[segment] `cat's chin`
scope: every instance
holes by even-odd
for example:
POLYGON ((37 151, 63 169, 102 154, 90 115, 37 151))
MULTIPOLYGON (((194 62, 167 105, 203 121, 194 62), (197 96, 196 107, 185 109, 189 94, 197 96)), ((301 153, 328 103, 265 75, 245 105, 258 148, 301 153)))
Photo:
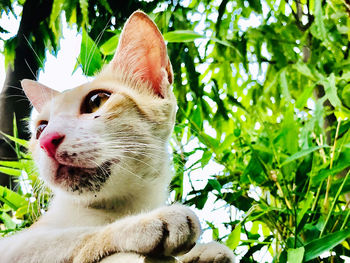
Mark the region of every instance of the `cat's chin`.
POLYGON ((117 162, 115 161, 108 161, 94 168, 90 168, 73 166, 58 164, 58 166, 54 176, 54 185, 58 186, 68 192, 80 194, 90 192, 99 192, 104 183, 107 181, 111 174, 111 166, 117 162))

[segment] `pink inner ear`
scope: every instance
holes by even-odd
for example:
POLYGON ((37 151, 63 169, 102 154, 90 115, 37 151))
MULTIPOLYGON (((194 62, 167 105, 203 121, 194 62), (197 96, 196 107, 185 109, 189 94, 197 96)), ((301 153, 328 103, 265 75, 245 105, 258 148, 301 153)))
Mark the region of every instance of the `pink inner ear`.
POLYGON ((137 11, 130 17, 125 26, 121 35, 117 51, 112 61, 115 66, 119 68, 126 69, 127 72, 131 72, 138 78, 151 84, 154 91, 158 95, 163 96, 162 87, 165 79, 171 84, 172 80, 172 75, 170 63, 167 55, 165 43, 163 38, 157 27, 151 19, 145 14, 143 12, 137 11))
POLYGON ((34 107, 40 113, 44 105, 54 97, 58 95, 60 93, 57 91, 49 88, 44 85, 32 80, 26 79, 25 79, 21 81, 21 83, 22 87, 26 95, 34 107))

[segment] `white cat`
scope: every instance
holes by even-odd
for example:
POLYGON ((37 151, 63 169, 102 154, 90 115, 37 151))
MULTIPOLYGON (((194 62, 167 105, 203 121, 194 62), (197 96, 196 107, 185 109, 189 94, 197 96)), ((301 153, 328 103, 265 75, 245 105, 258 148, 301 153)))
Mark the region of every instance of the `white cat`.
POLYGON ((233 262, 233 254, 229 249, 216 243, 195 245, 200 233, 200 227, 198 219, 190 209, 180 205, 164 206, 167 195, 167 187, 171 178, 167 148, 167 140, 173 129, 176 111, 176 101, 170 87, 173 79, 171 64, 168 58, 164 41, 155 24, 143 12, 137 11, 128 20, 121 35, 117 51, 113 59, 93 81, 63 93, 52 90, 34 81, 22 80, 22 87, 39 114, 34 121, 35 130, 30 142, 30 148, 41 175, 55 193, 49 209, 34 225, 18 234, 0 240, 0 263, 15 262, 133 262, 173 262, 176 255, 181 262, 233 262))

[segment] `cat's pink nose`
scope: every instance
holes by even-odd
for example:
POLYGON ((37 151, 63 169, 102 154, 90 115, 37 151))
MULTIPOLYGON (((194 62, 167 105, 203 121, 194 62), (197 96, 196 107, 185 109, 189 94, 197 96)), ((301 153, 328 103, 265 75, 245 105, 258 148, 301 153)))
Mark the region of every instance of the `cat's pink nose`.
POLYGON ((62 142, 65 136, 57 132, 53 132, 48 134, 47 134, 41 138, 40 139, 40 147, 45 150, 50 157, 55 158, 55 155, 58 147, 62 142))

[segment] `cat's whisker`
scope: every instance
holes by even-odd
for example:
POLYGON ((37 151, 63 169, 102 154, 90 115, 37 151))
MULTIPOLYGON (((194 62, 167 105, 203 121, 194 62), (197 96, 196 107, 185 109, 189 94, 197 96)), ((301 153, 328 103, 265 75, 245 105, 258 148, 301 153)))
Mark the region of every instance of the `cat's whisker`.
POLYGON ((1 98, 5 98, 6 99, 16 97, 20 98, 28 100, 27 99, 27 97, 23 95, 17 94, 19 95, 15 94, 17 95, 1 95, 1 98))
POLYGON ((150 168, 156 173, 158 174, 156 175, 160 175, 159 169, 158 171, 155 167, 154 167, 146 162, 141 160, 140 159, 125 155, 123 157, 127 159, 130 159, 141 163, 150 168))
MULTIPOLYGON (((22 36, 25 38, 25 39, 28 45, 31 49, 40 63, 41 64, 41 68, 44 68, 44 63, 42 59, 40 57, 36 51, 33 47, 32 45, 25 35, 22 36)), ((33 75, 36 80, 36 77, 33 73, 33 75)))
POLYGON ((163 152, 167 152, 167 149, 164 147, 151 146, 146 144, 140 144, 142 145, 122 142, 123 143, 118 143, 112 144, 114 143, 107 144, 109 143, 103 144, 101 144, 99 145, 105 149, 127 150, 134 150, 136 154, 137 153, 158 153, 162 155, 165 153, 163 152))
POLYGON ((109 23, 110 23, 111 19, 111 17, 103 29, 98 35, 95 40, 93 45, 92 50, 91 49, 88 56, 87 69, 87 73, 88 71, 93 58, 93 55, 99 44, 105 31, 106 31, 109 23))
POLYGON ((133 138, 142 140, 140 139, 143 139, 144 141, 145 138, 150 139, 164 144, 168 141, 166 139, 162 139, 156 136, 152 136, 148 135, 147 137, 144 137, 144 135, 137 135, 129 134, 131 133, 127 131, 123 133, 121 132, 110 133, 106 134, 109 137, 115 139, 120 139, 122 138, 131 139, 133 138), (119 136, 125 134, 127 136, 119 136))
POLYGON ((119 138, 114 140, 116 142, 109 142, 111 143, 105 142, 107 143, 101 143, 99 144, 103 147, 107 147, 112 146, 110 147, 125 148, 132 148, 145 149, 159 150, 159 152, 162 152, 166 150, 166 147, 161 145, 152 144, 152 142, 146 143, 138 143, 131 139, 123 139, 119 138))
POLYGON ((164 147, 150 146, 146 145, 148 144, 134 144, 126 142, 120 142, 122 143, 110 144, 106 144, 105 147, 116 149, 123 149, 127 148, 128 149, 133 149, 137 150, 148 151, 152 150, 153 151, 163 152, 166 150, 164 147))
POLYGON ((161 154, 147 153, 145 153, 139 152, 131 150, 122 150, 123 153, 130 153, 136 155, 142 155, 140 156, 151 158, 149 157, 160 158, 164 155, 161 154))
POLYGON ((11 85, 6 84, 5 86, 4 84, 4 88, 15 89, 16 90, 23 91, 23 89, 19 87, 11 85))
POLYGON ((130 174, 143 181, 146 179, 143 178, 139 175, 131 171, 119 164, 116 164, 118 168, 122 169, 126 171, 130 174))
POLYGON ((25 58, 24 60, 28 68, 31 72, 33 76, 34 79, 38 78, 37 77, 31 68, 29 64, 25 58))
POLYGON ((165 147, 153 146, 152 146, 145 144, 139 144, 131 143, 123 141, 118 142, 120 143, 108 144, 101 144, 100 143, 101 147, 105 147, 106 149, 110 148, 117 149, 132 149, 136 150, 149 152, 150 151, 155 151, 161 153, 167 152, 165 147))

